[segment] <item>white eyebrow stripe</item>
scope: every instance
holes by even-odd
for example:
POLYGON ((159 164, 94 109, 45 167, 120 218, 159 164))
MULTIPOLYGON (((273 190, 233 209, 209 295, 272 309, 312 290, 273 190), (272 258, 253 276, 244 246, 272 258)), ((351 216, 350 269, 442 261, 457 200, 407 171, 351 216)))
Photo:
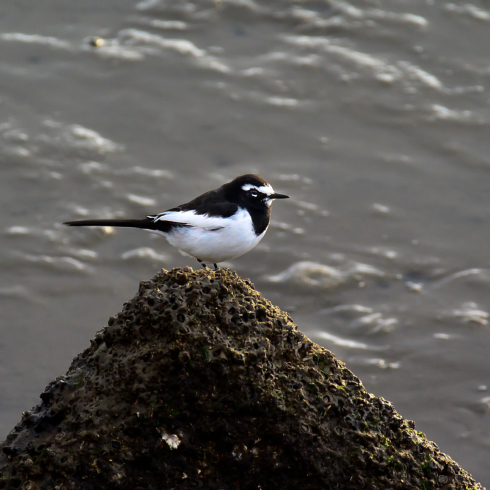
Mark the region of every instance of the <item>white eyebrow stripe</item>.
POLYGON ((250 184, 246 184, 242 186, 242 190, 247 191, 251 189, 255 189, 259 192, 268 196, 274 194, 274 192, 273 188, 269 185, 262 186, 258 187, 254 185, 250 184))

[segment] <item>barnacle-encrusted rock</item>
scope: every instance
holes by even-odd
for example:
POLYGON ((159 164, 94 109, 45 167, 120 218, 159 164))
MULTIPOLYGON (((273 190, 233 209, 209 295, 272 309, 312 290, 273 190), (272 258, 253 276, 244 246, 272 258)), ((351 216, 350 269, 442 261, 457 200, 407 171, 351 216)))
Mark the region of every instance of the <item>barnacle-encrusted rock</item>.
POLYGON ((76 358, 66 375, 54 380, 41 395, 42 403, 26 413, 1 446, 0 488, 101 490, 106 489, 349 489, 483 489, 463 470, 414 428, 414 423, 401 418, 390 403, 367 393, 358 378, 330 353, 301 334, 288 315, 263 298, 250 283, 228 269, 194 271, 189 268, 158 273, 151 281, 141 282, 138 294, 97 334, 90 347, 76 358))

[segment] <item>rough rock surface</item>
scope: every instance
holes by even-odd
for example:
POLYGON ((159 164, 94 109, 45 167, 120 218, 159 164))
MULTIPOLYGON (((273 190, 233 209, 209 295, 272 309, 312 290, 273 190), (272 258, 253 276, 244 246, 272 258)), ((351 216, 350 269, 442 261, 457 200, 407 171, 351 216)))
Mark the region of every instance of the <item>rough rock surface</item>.
POLYGON ((262 489, 483 489, 463 470, 414 427, 414 423, 400 417, 389 402, 368 393, 357 378, 327 350, 313 343, 297 329, 290 317, 262 297, 249 282, 228 269, 194 271, 188 268, 159 273, 150 281, 141 283, 138 294, 97 334, 90 347, 76 357, 66 375, 54 380, 41 395, 42 403, 26 413, 1 446, 0 467, 0 488, 45 489, 262 489))

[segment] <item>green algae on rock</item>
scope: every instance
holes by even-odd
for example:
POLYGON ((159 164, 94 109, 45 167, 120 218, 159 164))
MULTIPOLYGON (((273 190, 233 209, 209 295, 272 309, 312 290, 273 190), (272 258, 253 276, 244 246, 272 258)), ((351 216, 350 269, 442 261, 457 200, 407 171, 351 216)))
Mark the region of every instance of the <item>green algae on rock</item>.
POLYGON ((54 380, 41 395, 42 403, 25 413, 2 445, 0 460, 0 488, 45 489, 185 489, 190 488, 223 489, 480 489, 484 488, 414 428, 414 423, 403 419, 386 400, 369 394, 358 379, 332 353, 307 339, 287 315, 262 297, 249 282, 228 269, 194 271, 190 268, 159 272, 151 281, 141 282, 138 294, 96 335, 89 348, 75 358, 67 374, 54 380))

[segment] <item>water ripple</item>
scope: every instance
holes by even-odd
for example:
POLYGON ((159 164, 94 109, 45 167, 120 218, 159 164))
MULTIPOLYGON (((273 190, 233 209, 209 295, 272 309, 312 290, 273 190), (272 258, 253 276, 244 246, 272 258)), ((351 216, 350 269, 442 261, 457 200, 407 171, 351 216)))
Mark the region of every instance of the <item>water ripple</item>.
POLYGON ((265 276, 267 281, 275 283, 284 283, 291 282, 304 285, 324 288, 329 289, 333 289, 349 282, 357 282, 366 276, 384 277, 384 273, 378 269, 372 266, 353 261, 348 262, 339 267, 334 267, 315 262, 307 261, 300 261, 292 265, 286 270, 276 275, 265 276))
POLYGON ((477 304, 473 302, 464 302, 460 308, 453 309, 448 312, 448 316, 457 318, 461 320, 464 324, 470 323, 484 325, 488 324, 489 313, 479 308, 477 304))
POLYGON ((69 50, 73 49, 73 46, 69 43, 65 41, 52 37, 38 35, 19 33, 0 33, 0 39, 6 41, 11 41, 27 43, 40 44, 48 45, 53 47, 62 49, 69 50))
POLYGON ((169 39, 162 36, 150 33, 142 30, 130 28, 120 31, 118 38, 123 44, 128 45, 149 44, 172 50, 184 55, 189 55, 196 58, 200 58, 206 55, 206 51, 197 47, 194 43, 184 39, 169 39))
POLYGON ((375 366, 381 369, 398 369, 400 366, 400 362, 388 362, 384 359, 380 358, 368 358, 370 359, 365 359, 364 364, 369 365, 375 366))
POLYGON ((353 328, 360 329, 368 329, 370 333, 387 332, 392 332, 399 323, 398 319, 393 317, 391 318, 383 318, 383 314, 379 312, 375 312, 361 317, 354 321, 351 325, 353 328))
POLYGON ((133 194, 129 194, 128 193, 127 198, 130 202, 143 206, 148 207, 156 206, 157 202, 155 199, 143 196, 141 196, 133 194))
POLYGON ((143 48, 142 53, 151 54, 157 54, 159 50, 153 51, 144 51, 144 47, 157 48, 173 51, 185 56, 189 56, 195 59, 201 67, 210 69, 224 73, 231 73, 232 71, 230 67, 215 57, 209 54, 207 50, 198 47, 192 42, 186 39, 181 39, 167 38, 138 29, 130 28, 119 31, 117 40, 109 41, 114 45, 115 43, 119 45, 132 47, 143 48))
POLYGON ((148 259, 153 261, 164 262, 169 262, 169 256, 165 254, 161 254, 156 252, 153 248, 147 247, 141 247, 139 248, 133 249, 126 252, 121 255, 123 260, 144 259, 148 259))
POLYGON ((371 346, 365 343, 352 340, 341 337, 331 334, 327 332, 320 332, 316 335, 321 338, 331 342, 336 345, 353 349, 371 350, 375 351, 380 350, 384 350, 389 349, 389 346, 371 346))
POLYGON ((93 130, 77 124, 66 125, 60 122, 52 120, 45 120, 43 124, 54 132, 54 135, 48 135, 44 134, 39 136, 38 140, 46 142, 57 148, 70 148, 78 150, 94 151, 99 154, 111 153, 123 150, 123 146, 112 141, 102 136, 97 132, 93 130))
POLYGON ((490 20, 490 12, 479 7, 475 5, 467 3, 462 5, 458 5, 453 3, 447 3, 444 7, 446 10, 453 13, 466 15, 476 19, 489 22, 490 20))
POLYGON ((363 331, 368 334, 387 333, 392 332, 399 324, 399 320, 394 317, 385 318, 383 313, 374 311, 373 308, 364 306, 357 304, 345 304, 321 311, 320 313, 325 314, 331 317, 337 317, 341 319, 342 324, 345 324, 345 318, 349 321, 348 327, 352 330, 363 331))
POLYGON ((481 115, 469 110, 459 110, 451 109, 439 104, 433 104, 430 108, 430 112, 426 119, 431 122, 438 121, 456 122, 468 124, 482 125, 487 123, 487 120, 481 115))
POLYGON ((282 38, 285 42, 307 49, 313 49, 334 55, 342 60, 353 64, 359 68, 370 69, 374 74, 375 78, 386 83, 392 83, 396 81, 417 82, 436 90, 442 91, 444 87, 441 81, 433 75, 419 67, 407 61, 396 61, 393 65, 371 54, 364 53, 340 44, 335 40, 327 37, 317 36, 295 35, 283 35, 282 38))
POLYGON ((47 255, 39 255, 23 254, 22 258, 29 262, 46 265, 53 266, 60 269, 65 270, 70 270, 85 271, 90 270, 88 266, 82 262, 72 257, 65 256, 59 257, 55 257, 47 255))
POLYGON ((489 281, 490 277, 490 271, 487 269, 475 268, 471 268, 451 274, 447 276, 435 283, 433 287, 437 288, 462 278, 475 277, 482 280, 489 281))

